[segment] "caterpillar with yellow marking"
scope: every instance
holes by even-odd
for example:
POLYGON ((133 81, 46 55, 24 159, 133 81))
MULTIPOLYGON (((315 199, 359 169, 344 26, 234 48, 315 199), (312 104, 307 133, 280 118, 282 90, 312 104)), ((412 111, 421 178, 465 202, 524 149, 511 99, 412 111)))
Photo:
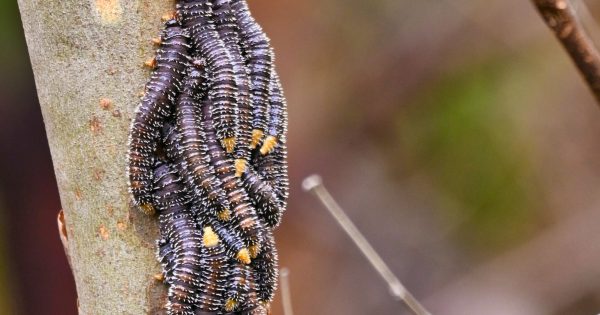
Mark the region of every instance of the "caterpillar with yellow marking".
POLYGON ((215 123, 219 140, 228 153, 232 153, 235 147, 236 139, 236 127, 238 123, 237 88, 231 55, 216 29, 212 5, 209 0, 183 0, 178 3, 177 9, 184 27, 189 30, 192 44, 205 61, 210 84, 210 88, 208 92, 211 103, 211 109, 215 118, 215 123))
POLYGON ((264 156, 256 154, 252 160, 254 167, 243 179, 247 190, 249 191, 262 219, 272 228, 277 227, 280 223, 282 214, 286 211, 289 192, 289 185, 287 163, 287 147, 285 143, 282 143, 275 148, 271 154, 264 156))
POLYGON ((245 0, 177 0, 177 13, 169 18, 164 27, 155 59, 147 63, 154 71, 146 87, 147 91, 136 113, 131 126, 128 159, 129 188, 135 204, 148 213, 157 212, 161 237, 156 243, 156 256, 162 268, 162 275, 154 277, 165 283, 168 289, 167 314, 199 315, 238 314, 266 315, 276 289, 277 271, 277 255, 272 230, 279 225, 287 204, 289 189, 287 174, 287 107, 280 81, 273 64, 274 59, 268 38, 251 15, 245 0))
MULTIPOLYGON (((208 151, 208 155, 218 177, 222 180, 224 189, 227 193, 232 209, 234 219, 243 234, 247 236, 247 243, 253 257, 258 250, 262 239, 262 231, 264 228, 258 218, 255 210, 252 206, 246 192, 242 187, 241 181, 235 175, 235 170, 231 160, 227 158, 224 151, 217 145, 216 140, 214 127, 211 120, 212 119, 211 112, 206 102, 201 106, 200 111, 202 118, 202 123, 206 136, 208 151)), ((250 263, 250 257, 244 255, 237 258, 244 263, 250 263)))
POLYGON ((276 71, 274 69, 269 88, 270 92, 269 116, 266 137, 260 149, 260 153, 263 155, 269 154, 278 145, 287 141, 287 126, 288 122, 287 111, 287 103, 283 94, 283 90, 280 79, 276 71))
POLYGON ((252 126, 252 106, 250 96, 250 78, 247 72, 247 68, 242 54, 242 50, 239 45, 240 41, 239 30, 234 13, 229 0, 212 0, 215 19, 216 28, 222 38, 225 45, 231 54, 234 76, 238 90, 238 101, 239 115, 237 131, 237 144, 234 153, 235 158, 236 176, 239 177, 246 170, 250 154, 250 149, 249 144, 251 140, 252 126))
MULTIPOLYGON (((203 192, 196 191, 194 201, 196 204, 193 211, 195 213, 197 222, 202 225, 212 225, 219 236, 223 239, 228 251, 229 257, 235 257, 241 253, 247 252, 248 250, 240 235, 229 220, 224 220, 218 215, 223 206, 216 202, 217 199, 211 198, 203 192)), ((173 144, 178 135, 175 127, 167 130, 167 137, 169 142, 173 144)), ((208 180, 212 181, 211 189, 220 189, 220 182, 213 174, 208 180)), ((177 158, 173 160, 178 164, 182 164, 184 160, 177 158)), ((187 172, 186 168, 179 166, 179 172, 187 172)), ((188 182, 193 180, 188 178, 188 182)), ((213 191, 212 194, 218 194, 213 191)), ((172 156, 172 154, 167 155, 172 156)))
POLYGON ((252 113, 253 117, 252 122, 252 139, 250 144, 251 148, 256 148, 262 143, 262 139, 267 126, 267 114, 269 91, 269 84, 271 80, 271 75, 273 60, 273 53, 269 39, 264 32, 261 27, 252 16, 245 0, 231 0, 231 6, 235 16, 238 27, 241 47, 246 59, 246 64, 249 70, 250 80, 250 88, 252 103, 252 113))

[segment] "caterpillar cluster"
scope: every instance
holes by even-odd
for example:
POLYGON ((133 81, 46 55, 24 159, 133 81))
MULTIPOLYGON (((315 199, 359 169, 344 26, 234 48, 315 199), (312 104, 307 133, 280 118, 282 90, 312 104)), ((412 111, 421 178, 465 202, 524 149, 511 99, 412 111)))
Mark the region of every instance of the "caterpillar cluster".
POLYGON ((166 307, 168 314, 265 314, 275 292, 278 272, 277 255, 272 232, 279 224, 287 203, 288 193, 286 136, 287 132, 287 108, 280 81, 275 69, 269 40, 251 14, 245 0, 178 0, 175 15, 166 19, 155 58, 146 63, 154 69, 130 128, 127 175, 133 203, 147 214, 158 213, 161 238, 157 242, 157 256, 163 268, 164 281, 168 287, 168 300, 166 307))

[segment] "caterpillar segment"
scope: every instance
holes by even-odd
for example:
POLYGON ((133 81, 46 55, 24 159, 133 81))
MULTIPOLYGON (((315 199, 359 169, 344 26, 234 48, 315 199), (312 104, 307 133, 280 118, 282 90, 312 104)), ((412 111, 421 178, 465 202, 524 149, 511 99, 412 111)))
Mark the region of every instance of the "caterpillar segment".
MULTIPOLYGON (((252 206, 239 178, 235 177, 235 172, 231 161, 217 144, 213 125, 211 119, 211 113, 205 103, 200 109, 202 118, 202 122, 207 138, 208 153, 212 164, 217 174, 223 184, 223 188, 226 192, 232 208, 233 215, 232 222, 234 222, 243 235, 247 236, 246 241, 248 246, 260 246, 260 241, 262 238, 262 231, 264 228, 258 218, 255 210, 252 206)), ((258 251, 258 247, 254 247, 258 251)))
POLYGON ((246 64, 249 70, 250 84, 250 92, 252 104, 252 136, 250 146, 251 149, 255 149, 261 144, 267 124, 269 89, 269 83, 271 79, 272 64, 274 59, 270 41, 260 26, 252 16, 245 0, 230 0, 231 7, 235 17, 240 39, 240 44, 246 60, 246 64))
POLYGON ((280 81, 273 64, 274 58, 268 38, 251 15, 245 0, 177 0, 176 12, 165 17, 166 22, 160 37, 151 41, 157 46, 156 56, 145 63, 152 71, 132 122, 130 131, 127 174, 133 203, 147 213, 158 213, 160 237, 156 244, 156 256, 162 267, 162 273, 154 277, 168 287, 167 314, 197 315, 241 314, 266 315, 277 285, 277 256, 272 231, 279 224, 286 207, 289 190, 287 175, 287 108, 280 81))
POLYGON ((161 235, 167 242, 170 248, 163 248, 164 257, 170 257, 170 261, 166 263, 167 267, 168 298, 167 309, 167 314, 193 314, 194 305, 197 301, 197 291, 199 287, 198 280, 201 266, 200 255, 201 234, 197 226, 189 207, 190 198, 177 173, 167 164, 158 162, 154 170, 154 178, 155 204, 159 214, 159 228, 161 235))
POLYGON ((214 117, 217 136, 221 144, 228 153, 232 153, 236 143, 236 128, 238 124, 238 109, 237 104, 238 92, 231 54, 220 37, 215 25, 212 5, 209 0, 183 0, 178 3, 177 9, 184 27, 189 30, 192 44, 205 61, 207 74, 209 81, 209 87, 208 94, 211 101, 211 110, 214 117))
POLYGON ((269 305, 272 301, 276 290, 279 277, 278 258, 278 253, 275 245, 275 241, 271 231, 266 233, 265 238, 264 249, 252 263, 253 268, 257 286, 256 290, 258 299, 262 305, 269 305))
POLYGON ((247 144, 251 141, 252 106, 250 96, 250 80, 245 62, 239 43, 240 42, 238 26, 236 23, 236 19, 229 0, 212 0, 215 19, 216 28, 231 55, 235 81, 238 89, 238 98, 239 118, 237 131, 238 143, 234 152, 235 160, 236 176, 239 177, 245 172, 250 155, 250 149, 247 144))
POLYGON ((260 154, 265 155, 271 153, 278 144, 287 140, 287 127, 288 123, 287 110, 287 103, 283 94, 283 91, 279 77, 274 68, 273 70, 270 85, 270 94, 269 117, 267 131, 267 135, 260 149, 260 154))
POLYGON ((210 226, 213 232, 218 236, 224 247, 228 257, 249 263, 250 262, 247 258, 249 256, 249 250, 244 240, 245 236, 241 234, 239 229, 236 229, 231 226, 232 222, 228 221, 223 222, 211 214, 214 213, 213 206, 205 201, 200 202, 194 202, 191 208, 199 225, 206 226, 210 226))
POLYGON ((285 143, 282 143, 274 149, 272 153, 265 156, 256 154, 253 159, 253 163, 254 167, 243 176, 244 184, 246 189, 249 193, 260 216, 270 228, 275 228, 280 224, 281 218, 287 207, 287 201, 289 194, 289 187, 287 163, 287 147, 285 143))
POLYGON ((285 203, 276 193, 270 182, 264 180, 252 167, 244 174, 242 178, 244 186, 251 198, 253 204, 260 218, 271 228, 278 226, 280 222, 282 213, 285 209, 285 203))
POLYGON ((165 28, 161 34, 162 42, 156 56, 156 66, 146 87, 146 92, 136 110, 130 128, 128 144, 127 166, 128 186, 134 205, 139 206, 142 211, 148 214, 154 213, 154 207, 152 203, 152 185, 153 175, 152 171, 155 161, 154 155, 161 128, 166 118, 170 116, 174 99, 180 89, 184 71, 188 64, 188 51, 190 47, 188 43, 188 38, 184 30, 174 20, 170 20, 165 23, 165 28))
POLYGON ((194 91, 201 85, 201 79, 199 71, 192 71, 186 80, 182 93, 178 99, 176 111, 176 121, 177 131, 180 136, 177 147, 178 153, 183 163, 181 164, 188 176, 188 185, 193 187, 193 191, 199 192, 200 196, 205 195, 209 201, 219 206, 216 215, 223 220, 227 219, 223 214, 229 213, 231 208, 230 204, 222 187, 223 186, 209 162, 207 158, 208 149, 206 145, 206 135, 203 130, 196 112, 196 103, 194 91))
POLYGON ((249 283, 251 273, 251 269, 247 265, 234 261, 230 267, 230 271, 228 279, 228 283, 224 308, 225 312, 233 312, 241 308, 246 302, 248 296, 250 284, 249 283))
POLYGON ((203 267, 199 278, 200 286, 200 291, 196 310, 196 314, 216 314, 224 308, 224 298, 226 291, 226 283, 228 275, 228 266, 229 258, 226 254, 223 244, 220 239, 211 226, 208 226, 203 229, 203 237, 202 241, 203 245, 201 260, 203 267))
POLYGON ((157 259, 160 263, 162 267, 162 272, 160 276, 155 276, 155 279, 163 282, 169 279, 173 276, 174 260, 173 254, 171 246, 166 239, 162 238, 156 241, 156 245, 157 249, 156 254, 157 259))
MULTIPOLYGON (((163 129, 163 137, 165 157, 172 163, 174 164, 176 169, 181 176, 186 186, 191 193, 194 203, 210 205, 205 208, 213 211, 209 214, 205 210, 204 214, 216 217, 218 216, 219 209, 223 209, 223 203, 227 204, 226 200, 224 195, 220 196, 214 193, 210 196, 207 190, 202 189, 203 185, 194 185, 195 181, 198 181, 198 176, 194 176, 201 172, 198 170, 195 174, 188 170, 187 164, 182 156, 179 143, 181 142, 181 136, 174 125, 167 123, 163 129)), ((208 173, 204 176, 211 178, 211 173, 208 173)), ((207 169, 209 166, 207 162, 204 165, 207 169)))

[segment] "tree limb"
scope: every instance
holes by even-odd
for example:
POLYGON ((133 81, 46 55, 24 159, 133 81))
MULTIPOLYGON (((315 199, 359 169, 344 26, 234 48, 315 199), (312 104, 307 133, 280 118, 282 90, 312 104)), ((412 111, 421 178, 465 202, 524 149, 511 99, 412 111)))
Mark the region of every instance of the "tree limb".
POLYGON ((155 54, 150 39, 158 35, 161 28, 160 17, 174 8, 173 1, 140 0, 136 1, 108 0, 81 1, 77 0, 44 1, 36 0, 18 0, 19 5, 60 193, 64 214, 61 218, 61 235, 68 244, 65 248, 73 269, 81 314, 161 314, 165 291, 163 285, 152 278, 161 270, 154 256, 154 241, 157 237, 156 219, 142 215, 135 209, 130 208, 125 175, 125 161, 128 131, 132 113, 139 101, 138 97, 148 76, 148 72, 142 68, 143 61, 155 54))
POLYGON ((571 3, 567 0, 532 0, 548 26, 552 29, 558 39, 567 51, 592 90, 600 106, 600 55, 598 50, 580 22, 577 17, 571 3))

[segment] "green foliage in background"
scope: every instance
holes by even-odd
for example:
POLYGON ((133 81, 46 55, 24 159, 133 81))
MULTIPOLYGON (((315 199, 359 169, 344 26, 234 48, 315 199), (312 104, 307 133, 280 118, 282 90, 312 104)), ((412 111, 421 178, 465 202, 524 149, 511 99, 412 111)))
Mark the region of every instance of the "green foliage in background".
MULTIPOLYGON (((4 96, 3 89, 22 89, 22 80, 25 76, 21 65, 29 63, 25 43, 22 32, 17 3, 16 1, 0 1, 0 71, 6 75, 0 76, 0 95, 4 96)), ((14 296, 11 288, 15 288, 15 281, 11 278, 10 259, 8 255, 7 242, 8 237, 5 218, 3 215, 6 211, 5 207, 0 198, 0 314, 14 314, 13 307, 14 296)), ((19 106, 20 104, 8 103, 5 97, 1 103, 0 101, 0 106, 19 106)))
POLYGON ((535 221, 535 215, 541 207, 537 192, 531 188, 539 186, 531 169, 530 157, 520 136, 516 110, 510 94, 514 89, 514 83, 522 73, 516 67, 523 67, 502 59, 475 65, 467 66, 442 77, 439 81, 416 98, 415 102, 404 109, 396 129, 396 143, 400 143, 401 154, 405 160, 407 169, 425 173, 432 184, 441 194, 442 206, 458 224, 457 235, 476 249, 488 253, 514 243, 527 235, 535 221))
POLYGON ((21 65, 29 63, 29 59, 27 54, 25 42, 23 35, 18 6, 16 1, 0 1, 0 70, 6 73, 11 73, 12 80, 2 83, 5 85, 15 85, 15 82, 23 77, 21 65))

